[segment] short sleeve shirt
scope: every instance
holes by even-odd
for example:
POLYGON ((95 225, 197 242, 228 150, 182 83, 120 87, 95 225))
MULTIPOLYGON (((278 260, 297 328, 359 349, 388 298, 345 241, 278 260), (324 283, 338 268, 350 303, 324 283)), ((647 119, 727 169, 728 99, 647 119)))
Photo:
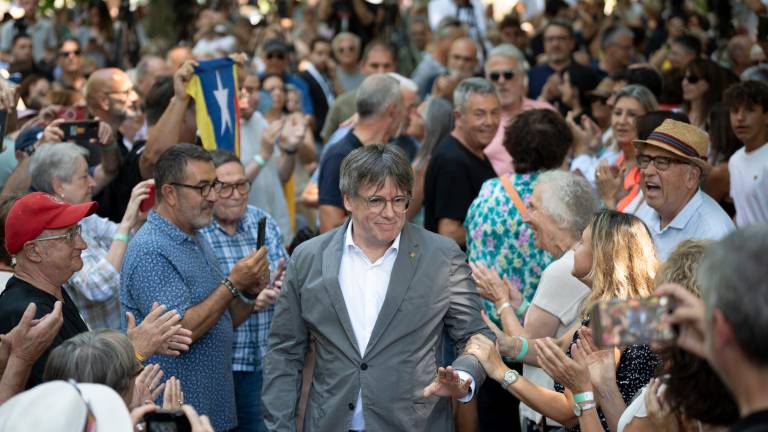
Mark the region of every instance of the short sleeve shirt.
POLYGON ((330 149, 322 158, 318 183, 319 191, 319 205, 330 205, 344 209, 342 195, 339 186, 341 164, 343 160, 349 153, 358 148, 362 147, 360 140, 355 136, 352 130, 345 137, 330 149))
MULTIPOLYGON (((131 311, 139 323, 150 312, 154 301, 164 305, 170 310, 175 310, 183 317, 187 309, 204 301, 217 288, 224 276, 210 247, 198 232, 190 236, 152 210, 147 221, 130 242, 126 253, 122 270, 120 295, 122 316, 131 311)), ((231 371, 233 334, 233 325, 229 312, 225 312, 207 333, 191 345, 189 351, 177 357, 161 356, 152 357, 149 361, 160 365, 166 377, 175 376, 184 384, 185 399, 201 413, 209 416, 216 430, 226 430, 236 427, 236 421, 233 376, 231 371)))
MULTIPOLYGON (((53 295, 13 276, 8 282, 6 288, 0 296, 0 334, 6 334, 14 328, 20 321, 29 303, 35 303, 37 308, 35 318, 39 319, 53 311, 55 303, 58 299, 53 295)), ((43 382, 43 372, 50 352, 68 339, 89 330, 82 318, 75 304, 66 292, 62 289, 63 303, 62 308, 63 324, 50 346, 34 364, 27 382, 26 388, 28 389, 43 382)))
POLYGON ((463 146, 454 136, 448 135, 439 145, 431 158, 425 175, 424 190, 425 228, 436 233, 439 220, 445 218, 456 220, 463 224, 470 205, 477 196, 484 182, 496 176, 492 166, 488 159, 480 159, 463 146))

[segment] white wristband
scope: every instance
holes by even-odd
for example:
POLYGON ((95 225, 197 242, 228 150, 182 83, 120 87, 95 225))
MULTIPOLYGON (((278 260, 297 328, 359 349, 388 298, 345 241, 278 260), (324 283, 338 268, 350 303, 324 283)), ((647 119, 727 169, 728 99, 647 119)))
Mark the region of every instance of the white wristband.
POLYGON ((253 158, 254 161, 258 166, 263 168, 266 164, 266 160, 260 155, 256 154, 253 158))

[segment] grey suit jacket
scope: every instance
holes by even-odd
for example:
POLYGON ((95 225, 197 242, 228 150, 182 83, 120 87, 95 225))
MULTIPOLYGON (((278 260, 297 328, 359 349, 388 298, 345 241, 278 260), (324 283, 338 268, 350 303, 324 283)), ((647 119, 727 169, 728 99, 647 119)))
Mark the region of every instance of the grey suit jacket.
MULTIPOLYGON (((265 418, 269 431, 294 431, 305 356, 311 335, 315 340, 316 361, 304 421, 304 431, 347 431, 360 388, 367 431, 453 431, 450 398, 423 398, 422 390, 434 380, 441 352, 439 348, 444 329, 462 352, 467 339, 473 334, 482 333, 493 339, 493 334, 485 325, 480 316, 480 300, 465 261, 465 256, 453 241, 411 224, 404 227, 386 296, 364 355, 360 355, 338 278, 347 224, 302 244, 294 253, 288 265, 281 294, 277 302, 264 361, 264 379, 262 397, 265 418)), ((469 372, 480 386, 486 376, 481 364, 472 356, 462 355, 453 364, 454 368, 469 372)))

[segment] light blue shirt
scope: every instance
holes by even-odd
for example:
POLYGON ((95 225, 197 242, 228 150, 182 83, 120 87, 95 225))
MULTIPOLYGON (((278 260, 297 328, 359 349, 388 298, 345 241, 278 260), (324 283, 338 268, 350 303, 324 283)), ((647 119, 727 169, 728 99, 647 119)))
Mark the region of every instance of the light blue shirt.
POLYGON ((704 239, 717 241, 735 229, 734 223, 720 205, 701 190, 699 190, 667 226, 662 229, 659 213, 644 202, 635 214, 648 226, 654 240, 657 250, 657 255, 661 261, 665 261, 680 242, 691 239, 696 240, 704 239))

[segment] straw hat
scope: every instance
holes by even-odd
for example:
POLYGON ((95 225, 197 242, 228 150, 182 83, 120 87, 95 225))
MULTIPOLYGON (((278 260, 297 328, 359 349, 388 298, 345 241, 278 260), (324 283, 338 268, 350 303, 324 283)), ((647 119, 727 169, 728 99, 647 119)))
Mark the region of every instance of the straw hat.
POLYGON ((682 159, 685 159, 698 166, 705 172, 711 168, 707 160, 710 142, 708 134, 699 128, 690 124, 670 119, 666 119, 663 123, 652 132, 646 140, 634 140, 633 144, 638 148, 643 145, 649 145, 657 147, 672 153, 682 159))

